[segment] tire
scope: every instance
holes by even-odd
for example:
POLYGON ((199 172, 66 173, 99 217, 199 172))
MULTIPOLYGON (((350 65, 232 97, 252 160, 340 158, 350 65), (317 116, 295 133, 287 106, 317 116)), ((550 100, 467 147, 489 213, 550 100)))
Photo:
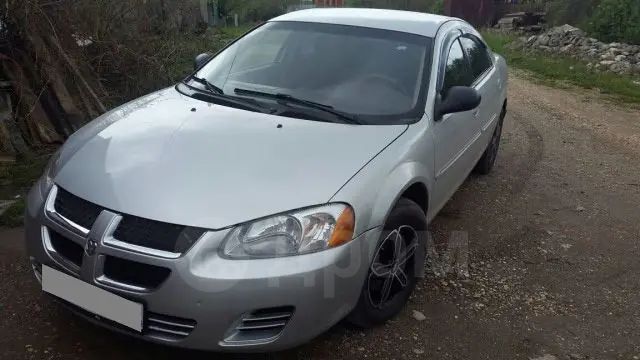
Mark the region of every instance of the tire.
POLYGON ((419 205, 405 197, 400 199, 390 214, 378 243, 374 257, 371 263, 357 304, 346 320, 357 327, 368 328, 380 324, 396 316, 403 308, 414 289, 417 281, 416 273, 424 266, 424 249, 426 242, 426 232, 427 226, 426 215, 419 205), (391 280, 387 300, 383 299, 386 287, 391 280), (397 245, 401 243, 399 252, 397 245), (405 260, 403 265, 398 264, 405 260))
POLYGON ((503 109, 491 139, 485 151, 473 171, 482 175, 486 175, 490 173, 494 166, 498 154, 502 131, 503 124, 506 113, 506 107, 503 109))

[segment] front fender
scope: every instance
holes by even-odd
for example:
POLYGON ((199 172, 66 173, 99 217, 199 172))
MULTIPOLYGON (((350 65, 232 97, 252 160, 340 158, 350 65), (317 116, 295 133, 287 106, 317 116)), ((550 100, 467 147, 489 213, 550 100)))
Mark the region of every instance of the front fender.
POLYGON ((333 196, 329 201, 349 203, 354 208, 356 216, 356 235, 373 228, 382 226, 401 195, 412 185, 416 183, 424 184, 429 194, 433 186, 433 145, 426 127, 417 124, 411 126, 403 135, 372 160, 333 196))
MULTIPOLYGON (((423 184, 427 189, 427 205, 431 181, 428 170, 423 164, 413 161, 398 164, 383 180, 378 182, 373 196, 366 191, 357 192, 353 189, 344 189, 331 200, 334 201, 344 201, 352 204, 356 213, 356 230, 358 234, 373 228, 380 228, 385 224, 388 217, 403 193, 413 185, 417 183, 423 184)), ((425 274, 425 266, 426 252, 424 247, 419 247, 416 253, 416 276, 422 278, 425 274)), ((380 239, 368 238, 370 242, 377 241, 366 245, 375 250, 380 239)), ((368 186, 374 187, 373 183, 368 186)))
POLYGON ((380 226, 384 224, 394 206, 405 191, 413 185, 417 183, 424 185, 427 189, 427 200, 429 192, 431 181, 430 182, 428 169, 420 163, 414 161, 400 164, 391 172, 383 182, 378 192, 373 205, 370 221, 378 226, 380 226))
MULTIPOLYGON (((413 185, 419 183, 423 184, 427 191, 427 202, 433 188, 434 150, 432 134, 429 128, 429 123, 426 118, 421 122, 412 125, 397 139, 373 159, 344 185, 329 201, 349 203, 354 208, 356 219, 355 234, 358 235, 370 229, 382 227, 386 222, 389 215, 403 193, 413 185)), ((416 254, 418 266, 416 276, 424 277, 424 269, 425 249, 421 248, 416 254)), ((376 243, 367 245, 371 248, 375 248, 380 239, 367 237, 367 241, 376 243)), ((428 208, 427 222, 433 215, 433 210, 428 208)))

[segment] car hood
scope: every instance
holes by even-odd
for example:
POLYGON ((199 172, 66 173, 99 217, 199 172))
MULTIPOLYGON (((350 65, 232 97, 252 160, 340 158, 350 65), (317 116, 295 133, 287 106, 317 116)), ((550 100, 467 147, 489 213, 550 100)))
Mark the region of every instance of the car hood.
POLYGON ((151 94, 106 113, 74 134, 63 147, 54 176, 54 182, 77 196, 114 211, 165 222, 214 229, 222 228, 249 220, 281 212, 326 202, 364 165, 406 130, 406 125, 382 126, 349 125, 309 121, 246 111, 212 104, 187 97, 172 88, 151 94))

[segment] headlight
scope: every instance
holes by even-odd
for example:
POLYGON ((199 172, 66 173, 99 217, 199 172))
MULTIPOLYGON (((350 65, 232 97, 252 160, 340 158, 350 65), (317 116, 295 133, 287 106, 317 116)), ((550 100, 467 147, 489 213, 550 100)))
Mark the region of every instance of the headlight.
POLYGON ((53 154, 44 170, 42 177, 39 182, 40 186, 40 193, 42 197, 46 197, 49 191, 53 185, 53 177, 55 176, 55 172, 58 168, 58 161, 60 157, 60 150, 59 150, 53 154))
POLYGON ((323 206, 289 212, 258 220, 238 226, 227 235, 221 252, 224 257, 239 259, 266 258, 304 254, 323 250, 341 245, 351 240, 353 236, 355 221, 353 209, 346 204, 332 204, 323 206))

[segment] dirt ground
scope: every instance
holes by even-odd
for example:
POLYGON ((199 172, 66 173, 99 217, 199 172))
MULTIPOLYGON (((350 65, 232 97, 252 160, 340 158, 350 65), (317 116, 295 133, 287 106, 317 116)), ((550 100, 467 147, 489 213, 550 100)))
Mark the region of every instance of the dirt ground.
MULTIPOLYGON (((257 358, 294 358, 498 359, 640 359, 640 112, 604 101, 594 92, 553 89, 534 84, 520 77, 512 77, 510 84, 509 109, 501 151, 495 171, 487 177, 471 176, 432 224, 435 233, 444 234, 460 230, 469 232, 470 280, 424 279, 399 318, 373 330, 363 331, 340 324, 307 345, 279 354, 253 355, 257 358), (419 320, 414 311, 419 311, 426 318, 419 320)), ((85 323, 43 297, 27 265, 20 229, 0 231, 0 359, 105 359, 234 358, 234 356, 176 350, 131 339, 85 323)))

